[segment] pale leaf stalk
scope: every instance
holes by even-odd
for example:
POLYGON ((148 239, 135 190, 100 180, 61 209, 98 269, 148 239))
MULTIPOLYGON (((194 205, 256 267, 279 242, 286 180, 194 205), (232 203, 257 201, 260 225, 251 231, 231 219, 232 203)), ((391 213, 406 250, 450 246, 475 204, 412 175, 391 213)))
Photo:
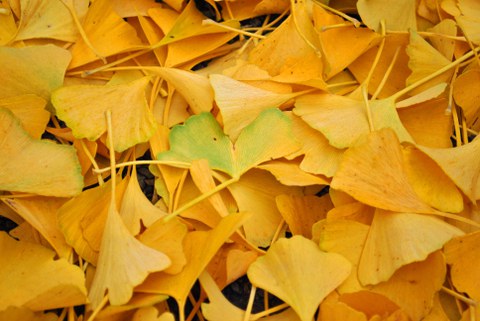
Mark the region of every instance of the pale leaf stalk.
POLYGON ((435 78, 458 65, 471 58, 480 51, 480 47, 475 48, 475 49, 468 52, 458 59, 443 67, 439 69, 435 72, 425 77, 406 87, 389 97, 395 101, 402 96, 414 89, 435 78))
POLYGON ((373 116, 369 102, 367 88, 365 85, 362 85, 361 89, 362 93, 362 95, 365 107, 370 130, 371 132, 375 131, 375 128, 373 122, 373 116))
POLYGON ((68 1, 62 1, 62 2, 66 7, 70 13, 71 16, 81 36, 85 43, 99 59, 101 59, 104 64, 108 63, 107 62, 106 57, 102 55, 98 52, 90 41, 80 21, 79 20, 73 4, 68 1))
POLYGON ((368 74, 364 82, 365 87, 366 86, 368 92, 369 83, 373 75, 373 73, 376 67, 377 66, 384 49, 385 45, 385 21, 382 19, 380 22, 382 39, 380 45, 373 62, 368 74))
MULTIPOLYGON (((461 36, 454 36, 448 35, 432 32, 421 31, 417 31, 417 34, 423 37, 431 37, 436 36, 440 37, 457 41, 461 41, 466 42, 467 40, 465 37, 461 36)), ((406 31, 386 30, 386 34, 398 34, 402 35, 403 34, 410 34, 408 33, 410 32, 406 31)))
MULTIPOLYGON (((187 168, 191 165, 190 164, 185 162, 171 161, 153 160, 134 160, 136 161, 131 161, 123 162, 116 164, 115 167, 116 169, 121 168, 128 166, 141 165, 152 165, 150 164, 159 165, 168 165, 181 168, 187 168)), ((111 167, 105 167, 107 168, 98 169, 94 169, 92 170, 96 173, 102 173, 106 172, 111 171, 111 167)))
POLYGON ((314 50, 315 54, 319 57, 322 57, 322 53, 303 33, 300 29, 298 25, 298 23, 295 12, 296 11, 295 6, 295 0, 291 0, 291 16, 293 19, 294 24, 297 31, 300 36, 311 49, 314 50))
POLYGON ((361 24, 361 22, 354 18, 349 16, 342 12, 330 7, 327 5, 318 0, 314 0, 314 3, 318 5, 327 11, 331 12, 345 19, 346 20, 351 22, 355 27, 359 27, 361 24))
POLYGON ((224 29, 230 31, 237 33, 240 35, 248 36, 249 37, 261 39, 265 39, 267 37, 256 33, 253 33, 245 31, 241 29, 232 28, 232 27, 219 23, 216 22, 210 19, 205 19, 202 21, 202 25, 214 25, 224 29))
POLYGON ((109 298, 108 293, 107 293, 102 300, 98 307, 94 310, 90 316, 87 321, 94 321, 99 312, 105 307, 108 302, 109 298))
POLYGON ((398 57, 400 51, 400 47, 398 47, 395 52, 391 62, 384 75, 374 94, 372 95, 371 100, 375 100, 383 88, 387 81, 395 64, 398 57))
POLYGON ((255 296, 257 288, 255 285, 252 285, 247 306, 245 312, 244 316, 243 321, 248 321, 250 318, 253 306, 255 296))
POLYGON ((282 304, 281 304, 271 308, 255 314, 253 314, 250 320, 254 321, 262 318, 269 315, 280 311, 289 307, 289 305, 285 303, 284 303, 282 304))
POLYGON ((219 192, 230 185, 239 181, 239 177, 234 177, 230 179, 216 186, 216 187, 209 191, 199 196, 188 202, 170 214, 165 217, 164 219, 166 222, 177 216, 184 211, 192 207, 202 201, 219 192))
POLYGON ((476 307, 478 306, 478 302, 461 294, 450 289, 444 286, 442 286, 441 290, 446 293, 463 302, 471 306, 476 307))
MULTIPOLYGON (((80 142, 83 150, 87 157, 90 161, 94 169, 93 171, 95 172, 95 170, 100 170, 100 169, 96 161, 93 156, 88 149, 85 144, 83 140, 84 139, 80 139, 80 142)), ((105 183, 104 182, 103 177, 100 175, 102 174, 97 172, 97 181, 100 187, 101 186, 105 183)))

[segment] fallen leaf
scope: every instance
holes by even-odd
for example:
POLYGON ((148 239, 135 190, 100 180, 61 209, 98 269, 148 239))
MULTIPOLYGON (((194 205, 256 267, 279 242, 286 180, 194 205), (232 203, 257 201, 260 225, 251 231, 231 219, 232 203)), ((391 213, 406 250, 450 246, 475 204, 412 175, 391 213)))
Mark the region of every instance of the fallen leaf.
POLYGON ((52 102, 57 112, 58 117, 64 121, 72 129, 73 135, 77 138, 86 138, 92 141, 96 140, 107 131, 104 113, 108 110, 112 110, 112 118, 114 150, 120 152, 125 150, 139 143, 146 142, 153 134, 156 129, 156 123, 147 103, 145 90, 151 80, 148 76, 125 84, 100 86, 82 85, 63 87, 53 93, 52 102))
POLYGON ((322 252, 315 243, 301 236, 294 236, 289 239, 280 239, 271 246, 266 255, 257 259, 250 267, 247 273, 249 279, 255 286, 265 289, 280 298, 293 308, 302 321, 311 321, 318 306, 327 295, 343 282, 350 272, 350 263, 339 254, 322 252))
POLYGON ((0 107, 0 189, 4 190, 31 193, 48 196, 67 197, 79 194, 83 187, 83 178, 81 174, 81 169, 74 147, 56 144, 50 141, 32 139, 24 129, 16 117, 7 109, 0 107))
POLYGON ((265 161, 285 156, 293 152, 298 148, 291 132, 291 125, 288 119, 279 111, 275 109, 269 109, 260 114, 255 120, 242 131, 234 146, 210 113, 204 113, 190 117, 184 125, 174 127, 170 134, 170 150, 157 155, 157 159, 165 161, 189 163, 194 160, 201 159, 207 159, 211 168, 223 171, 233 178, 238 178, 249 169, 265 161), (256 144, 250 144, 252 138, 256 138, 256 144), (276 123, 275 129, 269 126, 272 122, 276 123))
POLYGON ((65 259, 54 260, 55 252, 36 244, 23 241, 16 241, 5 233, 0 233, 0 249, 2 254, 0 258, 0 277, 2 281, 0 288, 0 312, 11 306, 28 308, 34 311, 38 311, 85 304, 87 300, 87 291, 84 284, 85 280, 83 273, 79 267, 71 264, 65 259))

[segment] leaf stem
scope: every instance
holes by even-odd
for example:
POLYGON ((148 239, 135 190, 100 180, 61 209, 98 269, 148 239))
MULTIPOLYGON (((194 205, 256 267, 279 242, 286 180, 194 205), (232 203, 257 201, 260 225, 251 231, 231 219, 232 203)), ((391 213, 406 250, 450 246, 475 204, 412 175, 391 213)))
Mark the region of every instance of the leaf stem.
POLYGON ((213 189, 199 196, 188 202, 170 214, 165 217, 164 219, 166 222, 173 218, 177 216, 184 211, 188 209, 202 201, 206 199, 230 185, 237 182, 239 179, 239 177, 232 177, 232 178, 218 185, 213 189))
POLYGON ((444 286, 442 286, 441 290, 461 301, 471 306, 475 306, 474 307, 478 306, 478 302, 470 298, 465 297, 465 296, 458 293, 444 286))
MULTIPOLYGON (((148 165, 152 164, 159 165, 168 165, 181 168, 188 168, 190 165, 190 163, 174 161, 151 160, 150 160, 134 160, 136 161, 131 161, 123 162, 116 164, 115 167, 116 169, 128 166, 143 165, 148 165)), ((93 172, 98 174, 106 172, 111 171, 111 167, 105 167, 107 168, 97 169, 92 169, 93 172)))
POLYGON ((441 68, 435 72, 431 74, 404 88, 391 96, 389 97, 395 101, 402 96, 414 89, 435 78, 440 75, 452 68, 453 68, 476 55, 480 51, 480 47, 478 47, 463 55, 463 56, 449 64, 441 68))

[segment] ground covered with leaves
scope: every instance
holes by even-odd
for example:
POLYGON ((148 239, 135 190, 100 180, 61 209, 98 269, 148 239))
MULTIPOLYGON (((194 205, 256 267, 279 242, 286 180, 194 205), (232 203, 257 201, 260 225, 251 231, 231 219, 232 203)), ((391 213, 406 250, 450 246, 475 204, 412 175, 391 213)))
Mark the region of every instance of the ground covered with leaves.
POLYGON ((476 0, 330 0, 231 0, 227 1, 141 0, 2 0, 0 8, 0 320, 69 321, 169 321, 178 320, 247 321, 480 320, 480 210, 480 120, 480 6, 476 0))

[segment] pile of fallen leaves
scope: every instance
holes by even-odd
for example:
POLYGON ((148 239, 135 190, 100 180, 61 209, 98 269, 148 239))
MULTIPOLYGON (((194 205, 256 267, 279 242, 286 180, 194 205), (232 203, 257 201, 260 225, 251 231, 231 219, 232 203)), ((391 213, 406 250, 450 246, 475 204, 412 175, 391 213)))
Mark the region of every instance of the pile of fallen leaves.
POLYGON ((168 297, 178 303, 180 320, 234 321, 480 320, 480 210, 480 120, 480 4, 475 0, 330 1, 328 5, 318 0, 231 0, 227 1, 141 0, 2 0, 0 10, 0 214, 19 225, 13 231, 0 233, 0 320, 103 320, 168 321, 176 318, 167 305, 168 297), (245 274, 253 287, 245 310, 232 305, 221 290, 245 274), (155 194, 149 200, 140 187, 136 166, 147 164, 155 179, 155 194), (252 313, 254 294, 264 290, 264 311, 252 313), (285 302, 272 308, 266 300, 273 295, 285 302), (198 281, 201 289, 196 297, 191 291, 198 281), (193 308, 184 313, 188 301, 193 308))

